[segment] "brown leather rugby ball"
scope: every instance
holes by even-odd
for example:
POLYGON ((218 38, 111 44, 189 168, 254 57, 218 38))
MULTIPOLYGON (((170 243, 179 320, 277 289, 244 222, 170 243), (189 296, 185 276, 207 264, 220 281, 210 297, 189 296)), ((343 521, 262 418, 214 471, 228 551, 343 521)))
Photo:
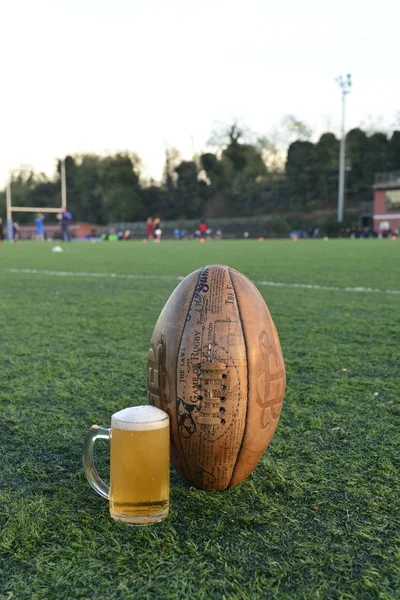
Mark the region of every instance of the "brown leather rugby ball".
POLYGON ((191 485, 208 490, 224 490, 240 483, 252 472, 269 444, 278 423, 285 391, 285 366, 277 332, 265 302, 254 284, 238 271, 222 265, 211 265, 195 271, 186 277, 173 292, 159 316, 151 340, 148 357, 147 379, 149 403, 169 413, 171 429, 171 460, 174 467, 191 485))

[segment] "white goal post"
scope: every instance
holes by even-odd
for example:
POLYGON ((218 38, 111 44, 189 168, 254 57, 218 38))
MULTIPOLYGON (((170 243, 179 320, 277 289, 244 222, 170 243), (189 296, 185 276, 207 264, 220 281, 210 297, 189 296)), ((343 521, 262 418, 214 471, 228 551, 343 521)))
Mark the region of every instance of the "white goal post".
POLYGON ((25 212, 48 213, 58 213, 62 210, 67 208, 66 178, 65 162, 64 159, 61 163, 61 207, 56 208, 44 207, 16 206, 12 206, 11 183, 9 182, 6 189, 6 199, 7 221, 7 237, 9 241, 13 241, 13 220, 12 215, 16 212, 25 212))

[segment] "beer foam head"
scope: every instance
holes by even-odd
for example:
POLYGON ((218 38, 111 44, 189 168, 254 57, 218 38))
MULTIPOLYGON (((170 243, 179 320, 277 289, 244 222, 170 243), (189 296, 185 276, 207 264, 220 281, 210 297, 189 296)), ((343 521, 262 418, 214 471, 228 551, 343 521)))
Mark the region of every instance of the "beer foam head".
POLYGON ((147 430, 160 429, 169 425, 168 415, 163 411, 156 407, 151 405, 144 405, 140 406, 126 408, 112 415, 112 420, 111 425, 118 429, 141 430, 147 430))

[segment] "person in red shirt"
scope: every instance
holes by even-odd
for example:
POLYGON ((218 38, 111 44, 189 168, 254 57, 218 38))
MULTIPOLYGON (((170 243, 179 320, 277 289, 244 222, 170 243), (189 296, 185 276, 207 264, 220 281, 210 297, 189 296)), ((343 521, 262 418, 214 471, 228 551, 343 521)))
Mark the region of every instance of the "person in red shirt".
POLYGON ((200 235, 200 239, 204 239, 206 234, 207 228, 207 226, 203 218, 199 227, 200 235))
POLYGON ((150 242, 153 238, 153 222, 151 217, 150 216, 147 220, 147 233, 148 239, 150 242))

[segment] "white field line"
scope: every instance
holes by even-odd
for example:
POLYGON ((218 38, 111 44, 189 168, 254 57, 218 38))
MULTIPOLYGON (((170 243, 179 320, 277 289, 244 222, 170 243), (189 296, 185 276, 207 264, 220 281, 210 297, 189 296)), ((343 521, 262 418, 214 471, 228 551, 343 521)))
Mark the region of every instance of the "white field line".
MULTIPOLYGON (((93 272, 78 272, 29 269, 2 268, 0 272, 35 275, 45 275, 59 277, 102 278, 144 280, 161 280, 180 281, 184 279, 184 276, 161 275, 131 274, 101 273, 93 272)), ((363 287, 348 287, 330 286, 314 284, 277 282, 269 281, 253 281, 258 286, 263 286, 287 288, 349 292, 391 294, 400 295, 400 290, 363 287)))
POLYGON ((113 273, 91 272, 80 272, 60 271, 29 269, 21 269, 10 268, 6 269, 0 269, 0 271, 4 272, 22 274, 46 275, 60 277, 72 277, 95 278, 111 278, 130 279, 171 280, 180 281, 184 279, 184 276, 155 275, 137 274, 119 274, 113 273))

